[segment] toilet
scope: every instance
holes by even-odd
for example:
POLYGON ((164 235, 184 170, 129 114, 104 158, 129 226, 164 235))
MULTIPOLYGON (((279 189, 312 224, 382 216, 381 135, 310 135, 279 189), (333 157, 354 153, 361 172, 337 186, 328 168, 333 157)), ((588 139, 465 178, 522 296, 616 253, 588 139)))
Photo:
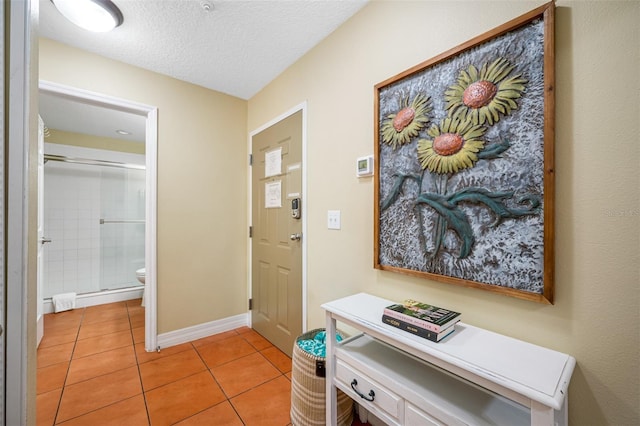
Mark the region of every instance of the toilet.
MULTIPOLYGON (((137 270, 136 271, 136 277, 140 283, 145 284, 145 276, 146 272, 145 268, 141 268, 137 270)), ((141 306, 145 307, 145 296, 144 296, 146 292, 147 291, 143 290, 143 293, 141 306)))
POLYGON ((136 271, 136 277, 140 283, 145 284, 145 272, 146 274, 145 268, 141 268, 137 270, 136 271))

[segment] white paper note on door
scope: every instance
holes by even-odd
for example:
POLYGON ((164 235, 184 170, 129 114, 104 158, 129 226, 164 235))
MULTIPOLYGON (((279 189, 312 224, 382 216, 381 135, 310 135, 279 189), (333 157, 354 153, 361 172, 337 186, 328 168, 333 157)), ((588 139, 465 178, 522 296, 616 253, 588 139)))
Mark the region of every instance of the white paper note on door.
POLYGON ((265 183, 265 208, 278 208, 282 207, 281 194, 281 180, 278 181, 265 183))
POLYGON ((265 153, 265 177, 280 175, 282 172, 282 148, 278 148, 276 149, 265 153))

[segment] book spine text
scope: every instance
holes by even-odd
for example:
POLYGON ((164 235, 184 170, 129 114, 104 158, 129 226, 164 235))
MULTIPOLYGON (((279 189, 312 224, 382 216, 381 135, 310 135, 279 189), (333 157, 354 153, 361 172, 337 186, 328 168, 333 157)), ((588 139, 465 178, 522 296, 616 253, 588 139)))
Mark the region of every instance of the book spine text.
POLYGON ((402 321, 409 323, 417 327, 431 331, 436 333, 440 332, 442 328, 440 326, 432 324, 420 319, 398 312, 394 310, 385 308, 383 314, 396 319, 402 321))
MULTIPOLYGON (((411 324, 383 314, 382 320, 385 323, 418 336, 434 342, 437 342, 450 333, 445 333, 439 336, 439 334, 419 327, 415 327, 411 324)), ((451 328, 451 333, 455 329, 453 325, 451 328)))

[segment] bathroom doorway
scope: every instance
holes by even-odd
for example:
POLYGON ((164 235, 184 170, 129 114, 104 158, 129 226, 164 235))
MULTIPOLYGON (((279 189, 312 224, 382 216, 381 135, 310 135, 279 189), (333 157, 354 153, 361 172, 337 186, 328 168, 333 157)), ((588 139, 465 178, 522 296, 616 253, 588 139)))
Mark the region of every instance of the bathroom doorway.
POLYGON ((157 110, 153 107, 53 83, 40 81, 40 111, 45 127, 43 156, 38 160, 43 163, 44 233, 40 241, 43 251, 43 266, 39 267, 38 300, 42 313, 54 312, 53 298, 65 301, 75 293, 75 305, 81 307, 143 297, 145 304, 145 350, 156 349, 156 194, 157 110), (144 273, 141 281, 138 276, 143 269, 144 273))

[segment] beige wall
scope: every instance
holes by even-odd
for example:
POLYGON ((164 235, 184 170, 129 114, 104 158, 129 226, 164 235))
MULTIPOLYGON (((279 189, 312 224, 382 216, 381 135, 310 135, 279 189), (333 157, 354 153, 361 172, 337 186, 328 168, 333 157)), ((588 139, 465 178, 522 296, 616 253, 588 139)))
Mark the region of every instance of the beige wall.
POLYGON ((570 422, 575 425, 640 425, 640 401, 639 256, 640 252, 639 149, 640 2, 558 2, 556 33, 556 187, 556 282, 555 305, 550 306, 373 269, 373 180, 354 177, 355 158, 373 153, 373 85, 538 6, 544 2, 422 2, 374 1, 249 101, 248 129, 253 130, 306 99, 308 103, 308 318, 308 328, 324 326, 320 303, 357 292, 364 291, 398 301, 410 297, 463 311, 466 322, 573 355, 578 360, 569 392, 570 422), (342 210, 342 231, 327 231, 325 214, 332 209, 342 210))
POLYGON ((145 146, 144 142, 133 142, 114 138, 102 137, 73 132, 69 132, 53 129, 49 129, 48 136, 46 133, 44 140, 47 143, 53 143, 66 145, 121 152, 137 154, 145 154, 145 146))
POLYGON ((40 78, 49 81, 158 107, 158 332, 163 333, 247 312, 247 297, 246 249, 247 243, 246 208, 247 168, 246 101, 78 50, 47 39, 40 39, 40 78))

